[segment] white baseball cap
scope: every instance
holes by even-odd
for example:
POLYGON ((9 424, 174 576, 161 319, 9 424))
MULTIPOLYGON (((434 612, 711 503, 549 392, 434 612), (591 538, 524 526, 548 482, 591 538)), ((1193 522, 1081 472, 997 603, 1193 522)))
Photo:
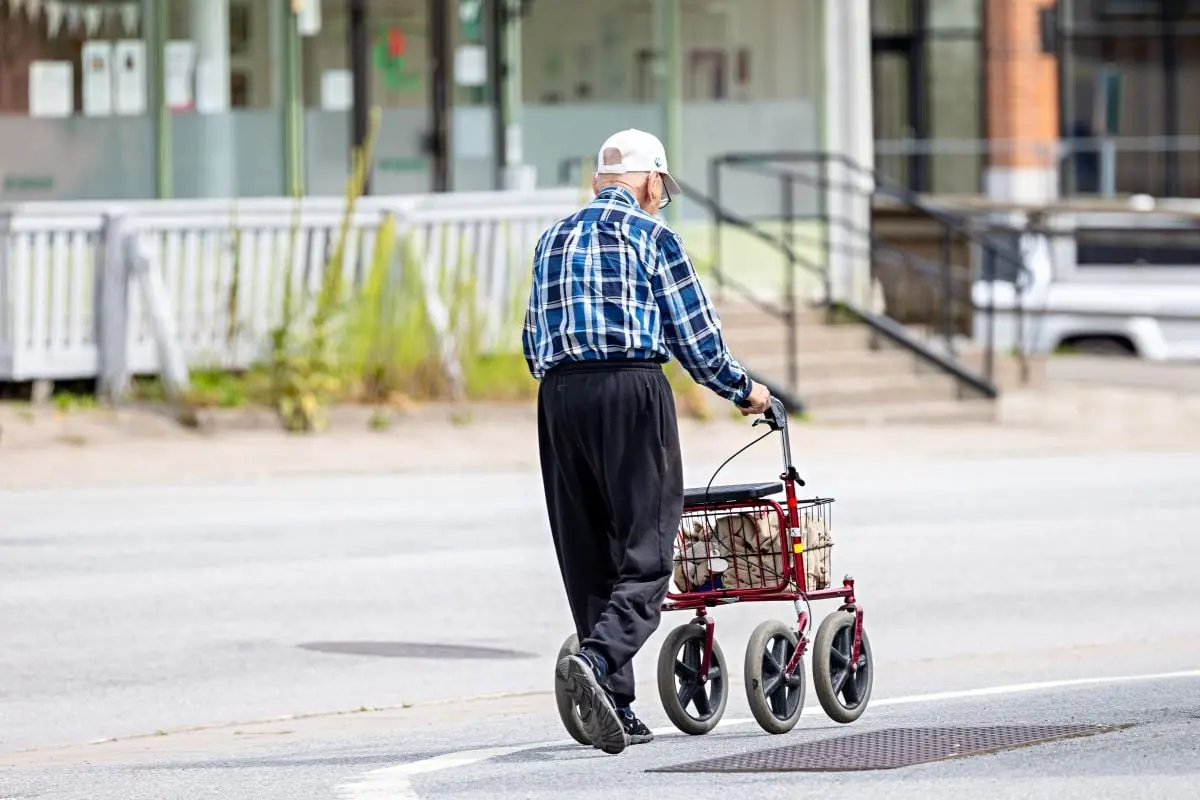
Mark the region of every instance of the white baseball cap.
POLYGON ((597 162, 597 174, 621 174, 633 172, 656 172, 661 174, 669 194, 673 197, 680 196, 680 187, 673 177, 669 174, 665 150, 660 140, 651 133, 631 128, 614 134, 607 139, 600 151, 597 162), (613 151, 619 152, 620 157, 618 162, 613 151))

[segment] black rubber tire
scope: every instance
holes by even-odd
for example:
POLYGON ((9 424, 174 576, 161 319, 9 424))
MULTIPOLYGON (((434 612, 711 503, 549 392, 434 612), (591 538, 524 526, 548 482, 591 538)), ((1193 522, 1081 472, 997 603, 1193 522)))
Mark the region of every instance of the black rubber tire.
MULTIPOLYGON (((560 718, 569 735, 578 743, 585 746, 592 746, 579 715, 577 707, 566 693, 563 681, 559 678, 556 669, 555 676, 555 699, 560 718)), ((556 666, 562 659, 579 652, 579 642, 576 634, 571 634, 565 641, 561 648, 555 661, 556 666)))
POLYGON ((719 722, 725 711, 728 699, 727 664, 719 644, 714 639, 708 680, 692 689, 688 685, 686 670, 698 671, 703 652, 705 633, 704 626, 688 622, 673 630, 665 640, 659 655, 657 671, 657 680, 661 703, 670 720, 680 731, 692 735, 702 735, 711 731, 719 722), (680 693, 690 688, 690 695, 685 703, 682 699, 680 693), (688 706, 696 707, 697 715, 692 715, 688 706), (696 700, 697 695, 704 698, 699 705, 696 700), (677 675, 681 680, 681 686, 676 684, 677 675), (685 675, 678 676, 679 671, 685 671, 685 675))
POLYGON ((803 708, 807 686, 805 665, 802 658, 793 674, 784 679, 782 672, 794 653, 798 643, 797 632, 779 620, 768 620, 756 627, 749 640, 745 656, 744 675, 748 704, 755 719, 763 730, 772 734, 784 734, 790 732, 799 721, 803 708), (774 690, 771 697, 767 696, 766 689, 775 681, 785 681, 774 690))
POLYGON ((869 703, 873 682, 873 656, 865 627, 862 634, 861 650, 857 671, 842 677, 847 672, 856 616, 853 611, 840 610, 826 617, 820 625, 813 644, 812 655, 814 688, 821 706, 829 718, 837 723, 848 724, 859 719, 869 703))

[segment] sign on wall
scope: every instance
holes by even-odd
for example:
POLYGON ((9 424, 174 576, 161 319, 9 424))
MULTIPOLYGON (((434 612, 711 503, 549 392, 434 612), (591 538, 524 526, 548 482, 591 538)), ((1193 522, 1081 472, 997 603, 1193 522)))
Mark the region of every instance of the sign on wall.
POLYGON ((117 115, 140 115, 146 112, 147 103, 146 94, 145 43, 140 40, 121 40, 114 45, 114 110, 117 115))
POLYGON ((44 61, 31 62, 29 73, 29 113, 30 117, 55 118, 72 117, 74 110, 74 67, 71 61, 44 61))
POLYGON ((323 71, 321 78, 321 109, 327 111, 350 111, 353 105, 353 75, 351 71, 346 69, 332 69, 323 71))
POLYGON ((387 87, 393 90, 415 90, 420 84, 420 75, 409 68, 406 57, 408 48, 406 36, 399 26, 391 26, 383 31, 376 41, 373 54, 375 67, 381 74, 387 87))
POLYGON ((488 74, 487 51, 486 46, 475 44, 463 44, 456 48, 454 74, 456 83, 461 86, 468 87, 486 86, 488 74))
POLYGON ((300 35, 306 37, 316 36, 320 33, 322 25, 322 0, 293 0, 293 9, 297 16, 297 28, 300 35))
POLYGON ((113 67, 113 47, 109 42, 99 41, 84 42, 81 53, 82 75, 83 115, 91 117, 111 116, 114 108, 113 97, 114 82, 113 67))
POLYGON ((175 40, 164 43, 164 94, 166 107, 173 111, 187 111, 192 109, 194 101, 193 96, 194 71, 196 58, 195 44, 187 40, 175 40))

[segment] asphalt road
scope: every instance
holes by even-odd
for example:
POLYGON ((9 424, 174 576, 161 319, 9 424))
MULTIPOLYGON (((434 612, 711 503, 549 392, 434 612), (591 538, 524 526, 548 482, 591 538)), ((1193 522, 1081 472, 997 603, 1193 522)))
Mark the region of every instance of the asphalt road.
MULTIPOLYGON (((1200 783, 1200 543, 1200 498, 1194 492, 1200 453, 881 461, 859 452, 843 458, 804 469, 815 492, 835 496, 835 570, 855 573, 877 662, 874 706, 855 727, 837 729, 813 707, 788 737, 767 737, 750 724, 740 685, 734 685, 725 727, 703 738, 666 735, 615 760, 566 743, 548 694, 553 656, 569 625, 543 517, 539 484, 532 474, 335 477, 228 486, 0 493, 0 798, 429 798, 683 796, 718 785, 736 793, 815 797, 845 786, 877 797, 1196 797, 1200 783), (644 772, 646 768, 885 727, 1049 722, 1138 723, 1121 732, 887 773, 840 775, 681 775, 644 772), (300 646, 320 642, 398 642, 479 646, 510 651, 503 659, 394 658, 321 652, 300 646), (429 703, 498 694, 504 698, 429 703)), ((717 635, 737 667, 751 629, 765 616, 787 617, 787 607, 758 605, 719 609, 717 635)), ((654 726, 666 725, 651 680, 661 636, 686 618, 672 614, 638 662, 645 685, 640 709, 654 726)), ((761 479, 776 470, 773 449, 758 449, 730 467, 721 480, 761 479)), ((713 465, 696 464, 692 482, 703 482, 713 465)))

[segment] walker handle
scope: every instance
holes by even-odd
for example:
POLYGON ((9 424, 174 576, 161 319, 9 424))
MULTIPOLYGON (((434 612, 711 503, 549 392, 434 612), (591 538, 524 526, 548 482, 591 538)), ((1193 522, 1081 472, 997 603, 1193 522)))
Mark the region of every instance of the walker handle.
POLYGON ((770 403, 770 407, 764 412, 763 417, 755 421, 752 427, 761 424, 766 424, 770 426, 773 431, 781 431, 786 425, 786 410, 780 400, 772 395, 770 403))

